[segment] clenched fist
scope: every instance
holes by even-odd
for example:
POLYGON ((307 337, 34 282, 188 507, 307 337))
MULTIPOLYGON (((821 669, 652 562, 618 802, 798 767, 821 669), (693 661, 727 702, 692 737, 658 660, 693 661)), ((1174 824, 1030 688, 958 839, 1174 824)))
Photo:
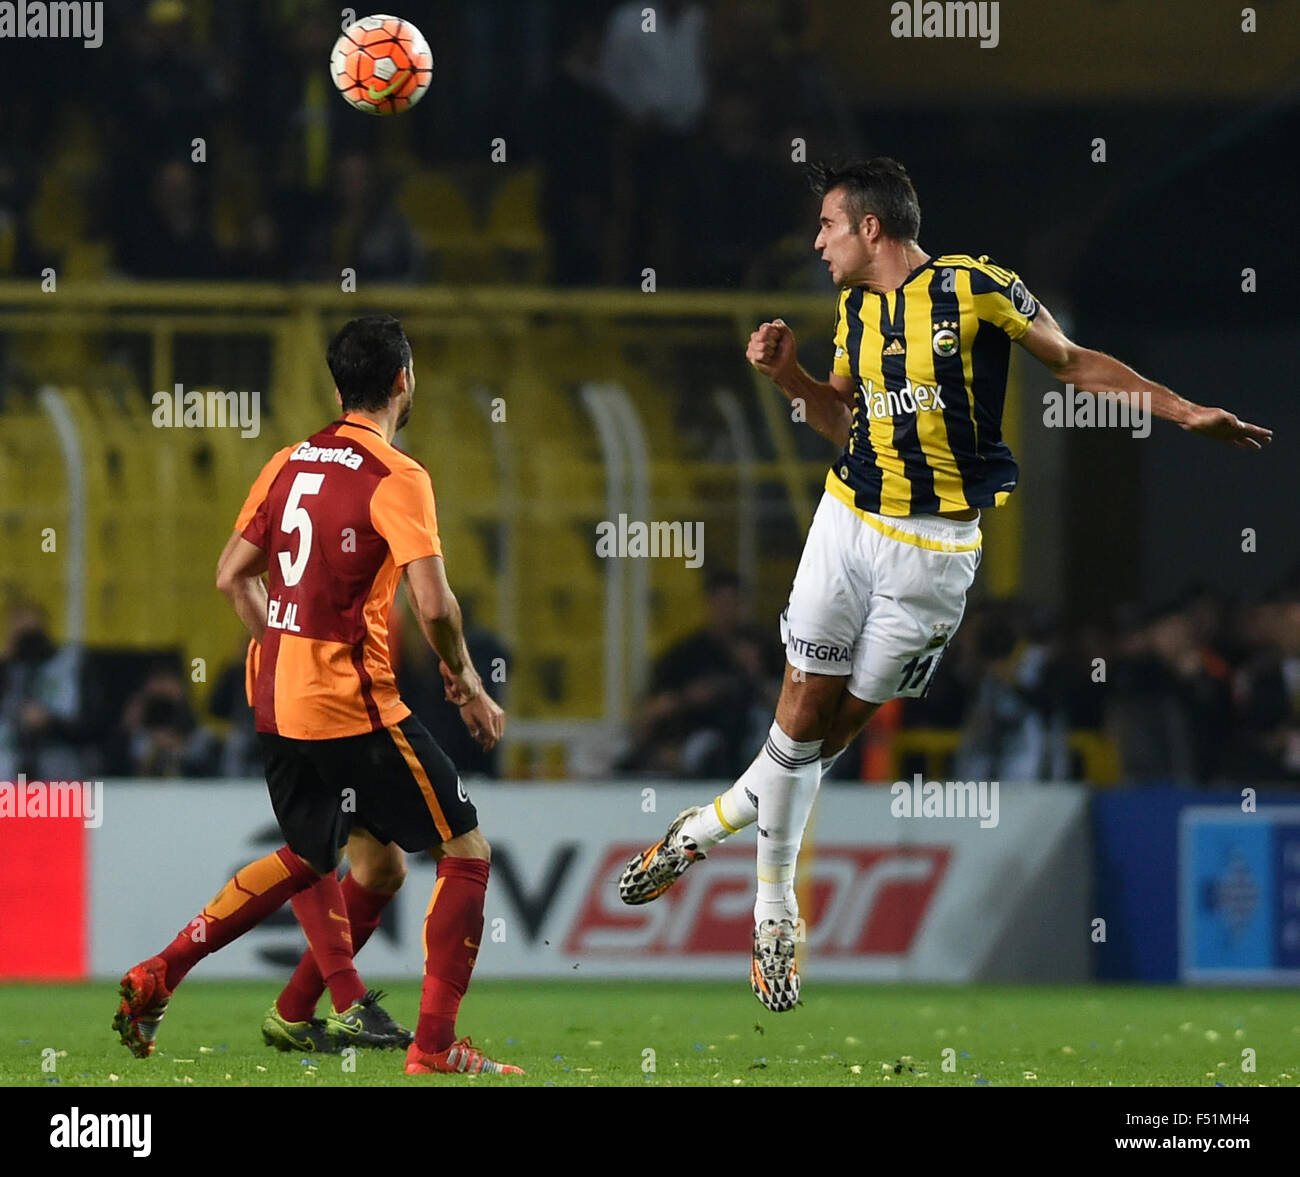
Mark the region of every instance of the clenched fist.
POLYGON ((795 334, 780 318, 760 325, 751 335, 746 351, 746 359, 759 371, 778 383, 797 367, 795 334))

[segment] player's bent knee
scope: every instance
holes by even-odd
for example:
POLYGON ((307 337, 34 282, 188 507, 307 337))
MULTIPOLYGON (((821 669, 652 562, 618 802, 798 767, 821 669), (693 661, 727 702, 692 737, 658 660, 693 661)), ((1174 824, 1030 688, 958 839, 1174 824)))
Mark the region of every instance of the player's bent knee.
POLYGON ((405 862, 399 857, 393 860, 383 860, 375 862, 354 863, 351 868, 351 872, 356 882, 367 890, 393 894, 400 888, 406 877, 405 862))
POLYGON ((301 862, 319 878, 322 878, 328 874, 332 874, 337 868, 337 861, 333 864, 324 864, 313 862, 296 852, 292 852, 301 862))
POLYGON ((404 854, 397 844, 381 842, 366 830, 358 829, 352 832, 347 844, 349 870, 355 882, 368 890, 392 894, 398 890, 404 880, 406 871, 404 854))
POLYGON ((793 740, 802 741, 824 739, 830 734, 837 708, 847 680, 845 677, 807 674, 787 668, 787 675, 778 704, 776 719, 782 731, 793 740))
POLYGON ((851 744, 882 704, 862 700, 846 692, 823 743, 821 753, 823 757, 834 756, 851 744))
POLYGON ((434 853, 439 858, 444 856, 482 859, 491 862, 491 847, 477 826, 475 829, 451 839, 438 848, 441 853, 434 853))

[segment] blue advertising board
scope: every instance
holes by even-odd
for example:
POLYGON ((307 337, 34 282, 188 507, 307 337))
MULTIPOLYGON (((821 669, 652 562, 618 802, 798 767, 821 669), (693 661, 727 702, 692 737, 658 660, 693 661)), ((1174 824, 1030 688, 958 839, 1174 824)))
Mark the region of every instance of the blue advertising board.
POLYGON ((1300 981, 1300 806, 1263 806, 1252 812, 1242 812, 1240 806, 1191 806, 1182 810, 1179 821, 1179 887, 1180 977, 1192 982, 1285 984, 1300 981))

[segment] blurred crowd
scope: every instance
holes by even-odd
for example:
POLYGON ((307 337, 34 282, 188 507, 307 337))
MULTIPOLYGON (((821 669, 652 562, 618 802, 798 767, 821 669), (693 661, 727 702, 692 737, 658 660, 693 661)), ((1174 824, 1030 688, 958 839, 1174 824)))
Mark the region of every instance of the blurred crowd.
POLYGON ((701 3, 666 0, 653 6, 655 34, 644 32, 643 4, 608 0, 515 0, 510 4, 449 3, 425 29, 435 60, 434 82, 417 115, 378 120, 352 110, 334 90, 326 70, 340 10, 306 3, 228 4, 212 0, 124 0, 109 7, 105 52, 55 45, 45 54, 10 55, 12 103, 0 152, 0 274, 35 276, 45 266, 80 277, 101 274, 143 278, 331 280, 349 266, 365 281, 538 281, 627 285, 651 265, 665 285, 771 285, 777 274, 797 278, 810 259, 808 191, 792 161, 792 141, 817 127, 852 141, 847 118, 835 105, 833 79, 812 63, 827 34, 809 0, 701 3), (755 248, 798 229, 802 246, 790 268, 781 246, 755 248), (49 53, 78 54, 66 70, 52 69, 49 53), (727 208, 726 215, 700 219, 701 207, 727 208))
POLYGON ((961 727, 962 738, 953 770, 964 779, 1057 779, 1074 775, 1068 737, 1072 731, 1098 732, 1115 746, 1120 777, 1125 781, 1264 782, 1300 779, 1300 573, 1270 598, 1249 604, 1194 587, 1177 599, 1147 609, 1126 605, 1108 622, 1069 627, 1047 613, 1006 603, 979 607, 963 625, 929 697, 906 705, 904 723, 961 727))
MULTIPOLYGON (((14 781, 19 772, 34 780, 91 779, 108 776, 178 779, 259 777, 264 766, 246 689, 246 640, 236 642, 208 685, 206 668, 197 676, 185 673, 178 652, 87 651, 53 641, 44 609, 22 599, 9 608, 8 637, 0 661, 0 780, 14 781)), ((486 754, 468 735, 457 708, 446 701, 437 658, 399 607, 390 618, 391 650, 400 693, 463 773, 490 776, 500 775, 500 748, 486 754)), ((508 695, 498 669, 506 665, 507 650, 491 632, 475 623, 470 602, 463 602, 467 646, 495 699, 508 706, 508 695)))
MULTIPOLYGON (((894 730, 937 729, 959 737, 945 770, 962 779, 1020 781, 1079 779, 1093 769, 1076 749, 1078 732, 1094 735, 1112 750, 1117 776, 1128 782, 1279 782, 1300 780, 1300 568, 1287 584, 1261 602, 1238 602, 1200 587, 1150 609, 1127 605, 1106 623, 1067 624, 1047 611, 1016 600, 972 605, 924 699, 902 701, 895 716, 875 718, 865 734, 888 743, 894 730)), ((620 769, 662 775, 736 777, 747 767, 771 722, 783 661, 774 633, 755 633, 741 623, 738 585, 723 577, 710 590, 710 623, 662 655, 620 769)), ((864 739, 838 765, 838 776, 871 777, 864 739)))
MULTIPOLYGON (((1263 601, 1238 602, 1198 587, 1156 608, 1124 607, 1109 622, 1072 625, 1020 601, 972 605, 924 699, 904 701, 899 715, 874 719, 866 734, 887 744, 893 732, 936 729, 956 737, 947 767, 957 778, 1014 781, 1082 779, 1090 769, 1072 747, 1072 737, 1087 732, 1111 747, 1120 781, 1267 784, 1300 781, 1300 574, 1263 601)), ((0 666, 0 778, 67 779, 111 775, 173 778, 260 775, 260 756, 244 691, 243 645, 234 649, 198 710, 193 687, 174 658, 94 663, 82 652, 53 642, 41 609, 21 602, 10 611, 7 645, 0 666)), ((735 577, 719 573, 708 582, 706 623, 662 652, 613 770, 614 775, 727 779, 740 776, 763 741, 779 690, 783 661, 775 625, 757 630, 746 622, 742 589, 735 577)), ((444 702, 436 658, 394 610, 399 685, 404 697, 465 774, 501 775, 499 752, 486 756, 468 739, 455 708, 444 702)), ((472 655, 494 694, 509 707, 508 694, 493 669, 506 665, 508 653, 495 636, 471 620, 466 631, 472 655)), ((837 777, 872 777, 861 745, 840 760, 837 777)))

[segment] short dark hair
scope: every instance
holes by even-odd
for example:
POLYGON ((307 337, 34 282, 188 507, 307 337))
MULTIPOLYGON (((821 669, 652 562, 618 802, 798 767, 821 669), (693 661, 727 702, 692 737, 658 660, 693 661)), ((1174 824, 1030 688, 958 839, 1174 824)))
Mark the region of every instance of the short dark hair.
POLYGON ((919 236, 921 218, 918 197, 909 176, 901 164, 889 157, 876 157, 865 161, 811 163, 807 169, 810 184, 817 196, 822 197, 836 188, 845 188, 847 209, 853 219, 855 232, 864 215, 869 213, 876 216, 885 235, 896 240, 913 241, 919 236))
POLYGON ((412 352, 401 323, 391 315, 378 314, 352 319, 336 333, 329 345, 326 359, 345 411, 361 410, 376 411, 384 409, 390 399, 393 382, 398 373, 410 365, 412 352))

